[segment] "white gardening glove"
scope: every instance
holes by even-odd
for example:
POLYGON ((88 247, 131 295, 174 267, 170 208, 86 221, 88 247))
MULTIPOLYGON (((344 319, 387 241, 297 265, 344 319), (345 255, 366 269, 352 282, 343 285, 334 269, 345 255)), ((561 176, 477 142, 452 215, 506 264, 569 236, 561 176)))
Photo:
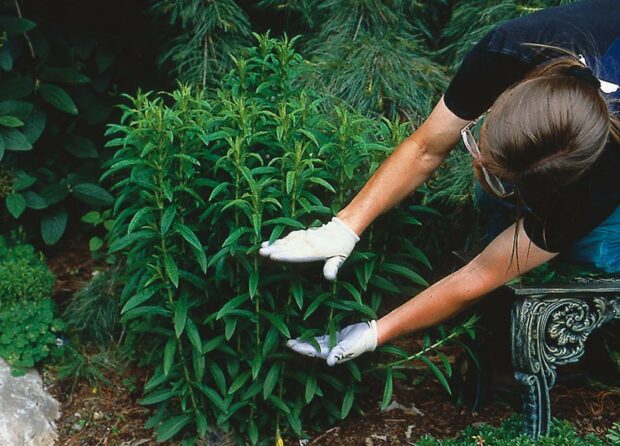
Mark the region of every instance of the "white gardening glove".
POLYGON ((329 366, 344 362, 356 357, 366 352, 375 350, 377 345, 377 329, 375 319, 371 321, 350 325, 341 330, 336 333, 336 344, 330 351, 329 346, 329 335, 320 336, 315 338, 320 347, 318 351, 312 343, 308 341, 303 341, 298 338, 287 341, 287 346, 296 352, 311 357, 318 357, 322 359, 326 359, 329 366))
POLYGON ((323 270, 325 278, 329 280, 335 280, 339 268, 350 254, 359 239, 358 235, 341 220, 334 216, 330 222, 320 227, 294 231, 282 238, 277 240, 272 244, 268 242, 263 242, 259 251, 261 255, 277 261, 294 262, 305 262, 326 260, 323 270))

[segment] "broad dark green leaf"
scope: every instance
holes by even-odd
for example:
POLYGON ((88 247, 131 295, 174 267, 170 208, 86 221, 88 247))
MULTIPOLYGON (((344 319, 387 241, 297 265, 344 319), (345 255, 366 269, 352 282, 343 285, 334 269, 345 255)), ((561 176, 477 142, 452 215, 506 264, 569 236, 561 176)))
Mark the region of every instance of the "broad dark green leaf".
POLYGON ((111 206, 114 201, 114 197, 107 191, 99 185, 92 183, 81 183, 72 187, 71 192, 75 197, 84 202, 93 206, 111 206))
POLYGON ((45 81, 50 82, 56 82, 74 84, 82 84, 90 82, 90 79, 73 67, 54 67, 44 66, 40 72, 40 78, 45 81))
POLYGON ((40 227, 43 240, 47 245, 52 245, 59 241, 63 234, 66 228, 68 215, 66 209, 62 208, 57 208, 42 217, 40 227))
POLYGON ((8 16, 0 16, 0 30, 1 30, 9 35, 13 35, 25 33, 35 28, 37 23, 20 17, 8 16))
POLYGON ((15 129, 1 129, 0 134, 4 141, 4 145, 6 150, 15 151, 28 151, 32 149, 32 144, 28 140, 23 133, 15 129))
POLYGON ((171 206, 166 209, 163 214, 161 219, 160 228, 160 234, 165 235, 169 229, 176 215, 176 208, 171 206))
POLYGON ((202 342, 199 331, 196 325, 191 318, 187 318, 186 325, 186 334, 190 341, 193 346, 197 351, 202 352, 202 342))
POLYGON ((25 137, 30 144, 34 144, 39 139, 43 132, 46 126, 47 120, 47 115, 42 109, 38 108, 34 108, 33 112, 25 119, 24 124, 22 131, 25 137))
POLYGON ((66 91, 60 87, 50 84, 41 84, 38 90, 43 100, 55 108, 66 113, 73 115, 78 115, 78 109, 74 101, 66 91))
POLYGON ((243 294, 229 300, 218 312, 216 318, 218 320, 227 315, 231 311, 235 309, 241 305, 241 304, 250 299, 248 294, 243 294))
POLYGON ((69 135, 64 142, 64 146, 65 150, 78 158, 82 159, 86 159, 91 158, 95 159, 99 157, 99 154, 96 147, 94 143, 91 139, 75 135, 69 135))
POLYGON ((32 191, 24 191, 22 194, 26 201, 27 207, 32 209, 39 210, 47 208, 47 203, 41 196, 36 193, 32 191))
POLYGON ((15 219, 19 218, 26 208, 26 200, 21 194, 17 193, 11 193, 6 197, 5 202, 7 208, 9 212, 15 219))
POLYGON ((250 377, 251 375, 250 371, 246 371, 239 375, 232 383, 229 389, 228 390, 228 394, 232 394, 243 387, 250 377))
POLYGON ((308 405, 311 402, 314 397, 316 393, 317 387, 316 379, 312 375, 308 375, 306 380, 305 391, 305 400, 308 405))

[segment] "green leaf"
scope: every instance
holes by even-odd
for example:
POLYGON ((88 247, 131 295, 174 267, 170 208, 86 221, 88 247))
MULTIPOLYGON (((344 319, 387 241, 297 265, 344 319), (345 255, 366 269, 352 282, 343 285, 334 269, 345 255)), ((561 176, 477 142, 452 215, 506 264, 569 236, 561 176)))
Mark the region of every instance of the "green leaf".
POLYGON ((171 370, 173 364, 176 351, 177 347, 177 341, 174 337, 168 338, 168 340, 164 348, 163 370, 165 375, 168 376, 171 370))
POLYGON ((68 152, 80 159, 87 159, 89 158, 96 159, 100 156, 94 143, 91 139, 75 135, 69 135, 66 139, 64 143, 64 149, 68 152))
POLYGON ((112 206, 115 198, 107 191, 99 185, 92 183, 82 183, 74 186, 71 191, 75 197, 84 202, 93 206, 102 207, 112 206))
POLYGON ((343 400, 341 408, 341 419, 345 419, 349 413, 352 407, 354 401, 355 393, 355 386, 351 384, 348 388, 343 400))
POLYGON ((249 299, 249 294, 242 294, 230 300, 218 311, 216 318, 218 320, 225 316, 240 305, 249 299))
POLYGON ((141 221, 144 216, 149 213, 152 212, 152 209, 148 207, 144 207, 139 210, 132 218, 128 226, 127 233, 131 233, 136 229, 138 228, 142 221, 141 221))
POLYGON ((193 346, 197 351, 202 353, 202 341, 197 327, 191 318, 187 318, 186 325, 186 329, 185 331, 190 341, 193 346))
POLYGON ((21 194, 17 193, 10 193, 6 198, 5 202, 7 208, 9 212, 15 219, 19 218, 26 208, 26 200, 21 194))
POLYGON ((291 336, 288 328, 282 319, 278 315, 261 310, 260 314, 270 321, 272 325, 277 329, 289 340, 291 336))
POLYGON ((24 125, 24 122, 23 122, 19 119, 17 117, 5 115, 6 116, 0 116, 0 125, 11 128, 20 127, 24 125))
POLYGON ((35 28, 37 23, 20 17, 8 16, 0 16, 0 30, 1 30, 9 35, 13 35, 25 33, 35 28))
POLYGON ((167 275, 176 288, 178 288, 179 282, 179 277, 178 268, 176 263, 173 258, 169 255, 165 255, 164 259, 164 263, 167 275))
POLYGON ((336 190, 325 180, 321 178, 315 177, 310 177, 309 181, 320 185, 333 193, 336 193, 336 190))
POLYGON ((227 410, 227 405, 217 392, 213 389, 201 383, 196 383, 196 385, 201 391, 210 401, 214 403, 215 406, 224 412, 227 410))
POLYGON ((26 139, 31 145, 35 143, 39 139, 43 132, 46 126, 47 120, 47 116, 45 111, 39 108, 35 108, 32 113, 25 119, 24 124, 22 131, 26 139))
POLYGON ((37 181, 36 177, 29 175, 22 171, 15 171, 15 181, 12 188, 16 191, 21 191, 33 185, 37 181))
POLYGON ((101 238, 97 237, 92 237, 89 241, 89 248, 91 252, 94 252, 99 250, 104 245, 104 241, 101 238))
POLYGON ((41 196, 36 193, 32 191, 24 191, 23 195, 26 201, 27 207, 33 209, 37 210, 41 210, 47 208, 48 204, 41 196))
POLYGON ((311 402, 314 397, 316 393, 317 387, 316 379, 312 375, 308 375, 306 380, 305 391, 305 400, 308 405, 311 402))
POLYGON ((263 383, 263 399, 267 399, 272 393, 280 377, 280 367, 277 363, 272 365, 263 383))
POLYGON ((306 229, 305 225, 293 219, 285 217, 279 217, 277 218, 271 219, 264 222, 265 225, 277 224, 281 224, 293 227, 297 229, 306 229))
POLYGON ((180 416, 177 416, 169 419, 156 429, 157 435, 157 442, 162 442, 166 441, 170 439, 179 432, 187 425, 188 425, 193 418, 189 415, 184 415, 180 416))
POLYGON ((31 144, 24 135, 24 134, 17 130, 13 129, 4 129, 0 130, 0 134, 4 140, 5 149, 12 151, 28 151, 32 149, 32 145, 31 144))
POLYGON ((154 232, 150 230, 141 230, 126 235, 112 242, 108 250, 109 253, 113 253, 124 249, 128 247, 137 241, 149 239, 154 237, 154 232))
POLYGON ((225 395, 227 390, 226 382, 224 374, 222 370, 217 363, 213 361, 209 361, 208 365, 211 375, 219 390, 221 394, 225 395))
POLYGON ((449 384, 446 378, 439 368, 430 360, 424 356, 420 356, 419 360, 420 359, 426 364, 444 388, 448 393, 449 395, 453 395, 449 384))
POLYGON ((269 401, 275 406, 281 410, 285 413, 288 414, 291 412, 290 409, 282 399, 272 394, 268 398, 269 401))
POLYGON ((254 420, 250 419, 248 424, 248 428, 247 433, 248 433, 248 437, 252 445, 254 445, 258 443, 259 435, 258 429, 256 424, 254 420))
POLYGON ((185 329, 187 318, 188 311, 189 307, 188 296, 186 292, 175 304, 174 324, 176 337, 179 338, 185 329))
POLYGON ((44 66, 40 72, 39 75, 42 80, 49 82, 56 82, 74 84, 82 84, 90 82, 90 79, 76 69, 71 67, 54 67, 44 66))
POLYGON ((414 271, 402 265, 395 264, 391 263, 384 263, 380 266, 382 270, 388 272, 400 275, 409 279, 413 282, 420 285, 425 286, 429 286, 428 282, 417 273, 414 271))
POLYGON ((59 241, 65 231, 67 222, 68 215, 66 209, 62 208, 57 208, 41 218, 41 226, 40 226, 42 238, 46 245, 52 245, 59 241))
POLYGON ((191 229, 185 225, 178 223, 174 227, 177 232, 193 247, 200 251, 205 251, 199 239, 191 229))
POLYGON ((242 388, 251 376, 251 372, 250 371, 246 371, 235 378, 235 379, 228 390, 228 394, 230 395, 234 393, 238 390, 242 388))
POLYGON ((0 49, 0 68, 4 71, 9 71, 12 69, 13 65, 13 59, 10 53, 10 52, 6 46, 4 46, 4 47, 0 49))
POLYGON ((160 234, 165 235, 169 229, 176 215, 176 207, 168 207, 164 212, 161 219, 160 228, 160 234))
POLYGON ((381 404, 381 410, 385 410, 391 401, 393 390, 393 371, 390 367, 386 371, 386 380, 384 388, 384 392, 381 404))
POLYGON ((163 389, 152 393, 140 400, 140 404, 147 405, 156 404, 161 402, 166 401, 178 395, 179 391, 177 390, 163 389))
POLYGON ((78 111, 77 107, 70 95, 63 89, 55 85, 47 84, 41 84, 38 90, 43 100, 55 108, 72 115, 77 115, 78 111))
POLYGON ((248 287, 250 298, 255 298, 253 297, 257 294, 259 279, 259 275, 258 271, 251 271, 249 277, 249 282, 248 287))

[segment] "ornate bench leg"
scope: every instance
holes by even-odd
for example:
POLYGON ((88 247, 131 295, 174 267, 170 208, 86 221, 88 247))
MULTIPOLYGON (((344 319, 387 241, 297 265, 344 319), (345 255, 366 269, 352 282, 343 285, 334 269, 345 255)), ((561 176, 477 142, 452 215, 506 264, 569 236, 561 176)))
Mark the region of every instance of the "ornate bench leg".
POLYGON ((535 439, 549 432, 550 422, 550 412, 549 391, 555 380, 555 371, 550 368, 546 371, 543 367, 544 363, 541 342, 544 342, 544 330, 542 318, 545 314, 545 300, 526 299, 515 300, 512 309, 512 355, 516 381, 522 385, 522 394, 524 422, 524 432, 535 439))
POLYGON ((556 377, 556 366, 578 361, 583 354, 586 340, 589 334, 609 320, 620 317, 620 297, 597 296, 584 299, 571 294, 556 297, 532 296, 519 298, 512 305, 512 354, 515 377, 522 386, 525 432, 535 439, 549 433, 551 415, 550 411, 549 390, 553 387, 556 377))

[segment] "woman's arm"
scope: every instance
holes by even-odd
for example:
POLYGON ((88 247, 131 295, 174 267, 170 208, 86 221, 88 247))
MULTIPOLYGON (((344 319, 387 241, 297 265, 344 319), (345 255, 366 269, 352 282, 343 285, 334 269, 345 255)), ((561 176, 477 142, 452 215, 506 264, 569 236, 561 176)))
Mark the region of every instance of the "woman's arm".
POLYGON ((420 127, 400 145, 380 167, 356 196, 347 206, 338 213, 338 217, 359 235, 375 218, 395 205, 422 184, 443 161, 445 157, 460 138, 460 130, 469 122, 459 118, 446 107, 442 98, 430 115, 420 127))
POLYGON ((446 320, 485 295, 516 277, 548 261, 557 255, 543 250, 530 241, 521 224, 513 224, 490 243, 484 251, 462 268, 431 286, 418 295, 377 321, 377 344, 380 345, 395 339, 406 333, 424 329, 446 320), (517 225, 518 229, 517 248, 513 251, 517 225))

